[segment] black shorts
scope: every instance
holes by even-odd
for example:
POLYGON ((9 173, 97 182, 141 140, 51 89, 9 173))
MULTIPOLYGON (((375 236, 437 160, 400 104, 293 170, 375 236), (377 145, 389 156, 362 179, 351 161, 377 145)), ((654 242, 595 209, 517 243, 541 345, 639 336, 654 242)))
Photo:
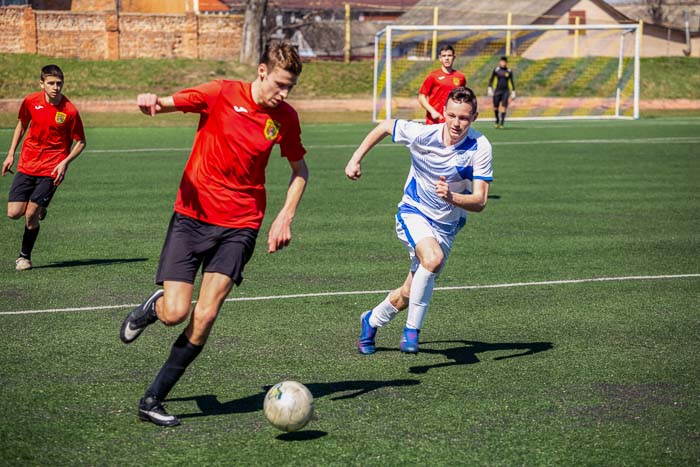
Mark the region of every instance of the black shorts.
POLYGON ((15 175, 10 189, 8 202, 26 202, 30 201, 47 208, 58 187, 54 183, 54 178, 45 176, 33 176, 25 174, 19 171, 15 175))
POLYGON ((206 223, 175 212, 171 219, 160 258, 156 281, 159 286, 165 281, 173 281, 194 283, 197 272, 201 266, 203 272, 215 272, 230 276, 236 285, 240 285, 243 278, 242 274, 245 266, 252 256, 258 232, 257 230, 248 228, 237 229, 218 226, 206 223))
POLYGON ((493 96, 493 102, 494 108, 498 108, 501 104, 504 108, 508 107, 509 98, 510 94, 510 90, 496 90, 493 96))

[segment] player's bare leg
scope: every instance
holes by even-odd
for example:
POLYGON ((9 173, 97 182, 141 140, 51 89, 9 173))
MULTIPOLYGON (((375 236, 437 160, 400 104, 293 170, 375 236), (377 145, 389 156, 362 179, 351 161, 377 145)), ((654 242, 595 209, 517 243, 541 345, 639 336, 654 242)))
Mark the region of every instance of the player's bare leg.
MULTIPOLYGON (((232 279, 228 276, 218 273, 204 273, 199 296, 187 327, 174 343, 170 355, 140 402, 139 411, 139 419, 164 426, 174 426, 179 424, 177 417, 168 414, 163 406, 162 402, 189 366, 201 352, 215 321, 219 311, 233 285, 232 279)), ((175 321, 180 318, 180 314, 174 313, 165 318, 175 321)), ((168 312, 166 302, 160 312, 165 317, 168 312)), ((157 303, 165 302, 164 298, 157 303)))
POLYGON ((39 223, 41 213, 44 208, 31 201, 27 202, 8 202, 7 216, 12 219, 19 219, 24 216, 25 218, 25 228, 20 253, 16 261, 16 269, 19 271, 27 270, 32 268, 31 259, 31 254, 38 236, 40 224, 39 223))
POLYGON ((358 350, 361 354, 368 355, 375 353, 375 340, 377 329, 387 324, 396 317, 397 314, 408 307, 413 273, 409 273, 402 286, 396 289, 392 290, 382 302, 371 310, 365 311, 361 316, 361 334, 358 340, 358 350))

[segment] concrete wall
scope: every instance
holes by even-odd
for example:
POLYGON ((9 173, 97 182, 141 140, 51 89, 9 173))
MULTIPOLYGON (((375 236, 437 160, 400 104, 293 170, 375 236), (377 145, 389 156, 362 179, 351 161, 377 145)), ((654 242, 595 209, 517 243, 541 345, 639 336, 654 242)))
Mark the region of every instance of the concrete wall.
POLYGON ((0 7, 0 53, 30 53, 60 57, 92 59, 147 58, 188 58, 233 59, 239 56, 242 25, 242 15, 229 15, 161 14, 160 15, 129 13, 117 15, 115 11, 74 12, 70 11, 38 11, 23 7, 0 7))

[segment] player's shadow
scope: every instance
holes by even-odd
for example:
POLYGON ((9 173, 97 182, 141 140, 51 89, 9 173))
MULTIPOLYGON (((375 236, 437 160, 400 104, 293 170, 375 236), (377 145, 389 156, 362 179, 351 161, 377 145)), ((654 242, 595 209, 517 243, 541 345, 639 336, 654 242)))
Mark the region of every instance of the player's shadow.
MULTIPOLYGON (((479 354, 494 351, 511 351, 515 353, 494 358, 494 360, 503 360, 513 358, 526 356, 549 350, 554 347, 552 343, 548 342, 513 343, 489 343, 477 341, 459 340, 447 340, 443 341, 420 342, 420 353, 442 355, 450 361, 431 365, 426 365, 414 366, 409 369, 410 372, 416 374, 423 374, 432 369, 444 368, 459 365, 467 365, 479 363, 481 360, 476 356, 479 354), (437 349, 429 347, 434 344, 462 344, 456 347, 451 347, 444 349, 437 349)), ((378 348, 378 351, 396 350, 394 349, 378 348)))
POLYGON ((501 195, 490 194, 486 197, 489 199, 493 199, 497 200, 501 199, 501 195))
POLYGON ((148 261, 148 258, 113 258, 111 259, 93 259, 73 260, 56 262, 44 265, 35 266, 33 269, 55 268, 63 268, 87 266, 96 266, 120 264, 140 262, 148 261))
MULTIPOLYGON (((179 418, 194 418, 207 416, 224 415, 253 412, 262 410, 265 395, 271 386, 264 386, 262 391, 256 394, 222 403, 218 400, 218 396, 211 394, 189 397, 168 399, 168 401, 195 401, 201 412, 178 415, 179 418)), ((305 384, 315 398, 334 395, 330 400, 341 400, 355 398, 361 395, 386 387, 402 387, 420 384, 419 380, 407 379, 380 381, 371 381, 367 380, 320 383, 313 383, 305 384)))

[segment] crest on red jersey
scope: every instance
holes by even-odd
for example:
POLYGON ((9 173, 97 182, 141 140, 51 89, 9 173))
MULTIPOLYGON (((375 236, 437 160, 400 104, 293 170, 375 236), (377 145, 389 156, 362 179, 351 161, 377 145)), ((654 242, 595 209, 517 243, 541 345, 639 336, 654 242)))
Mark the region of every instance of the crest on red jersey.
POLYGON ((264 132, 265 138, 269 141, 276 139, 279 133, 280 127, 281 129, 281 124, 271 119, 268 119, 265 125, 264 132))
POLYGON ((454 77, 453 80, 453 85, 455 86, 459 86, 460 84, 460 79, 458 77, 454 77))
POLYGON ((60 112, 56 112, 55 117, 55 119, 56 123, 61 124, 62 124, 65 122, 67 115, 64 113, 60 112))

